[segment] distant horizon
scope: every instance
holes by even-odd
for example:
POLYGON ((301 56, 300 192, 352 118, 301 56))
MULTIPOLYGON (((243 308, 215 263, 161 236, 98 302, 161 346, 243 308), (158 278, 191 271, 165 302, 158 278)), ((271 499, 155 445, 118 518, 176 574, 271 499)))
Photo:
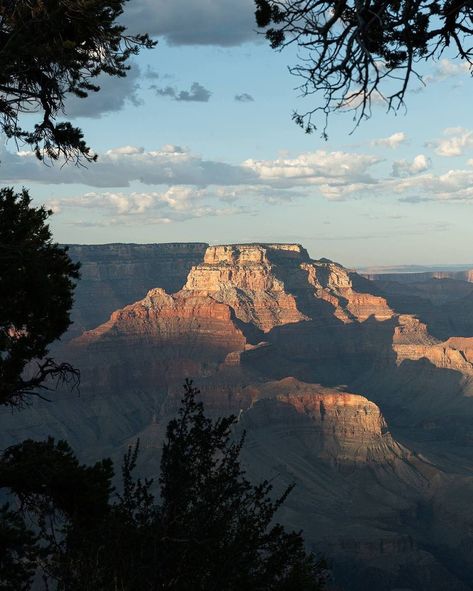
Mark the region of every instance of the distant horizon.
POLYGON ((273 244, 298 245, 304 248, 308 252, 311 259, 316 260, 327 259, 333 262, 340 264, 346 268, 352 269, 365 274, 374 273, 422 273, 448 271, 460 271, 473 269, 473 262, 469 263, 433 263, 426 262, 412 263, 357 265, 349 265, 325 255, 318 257, 313 256, 310 251, 303 242, 287 241, 275 241, 271 242, 265 241, 213 243, 208 241, 199 240, 178 241, 130 242, 121 241, 107 242, 82 243, 76 242, 63 242, 62 245, 70 247, 104 246, 125 245, 136 246, 159 245, 185 244, 215 246, 256 245, 268 245, 273 244))

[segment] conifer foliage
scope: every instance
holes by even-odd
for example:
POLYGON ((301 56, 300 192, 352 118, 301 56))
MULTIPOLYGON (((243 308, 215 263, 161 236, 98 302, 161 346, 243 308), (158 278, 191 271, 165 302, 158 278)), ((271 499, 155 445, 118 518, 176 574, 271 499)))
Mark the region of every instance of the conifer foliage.
POLYGON ((65 99, 69 93, 84 99, 90 93, 100 89, 96 82, 97 76, 104 74, 117 77, 124 77, 129 67, 127 63, 130 56, 137 53, 142 47, 151 48, 156 44, 145 34, 131 35, 118 21, 128 0, 0 0, 0 128, 7 136, 31 146, 38 158, 89 161, 95 160, 96 156, 87 145, 81 130, 67 121, 57 121, 64 113, 65 99), (32 129, 23 129, 21 120, 23 113, 36 113, 41 118, 32 129))
MULTIPOLYGON (((202 404, 195 399, 199 392, 188 381, 178 416, 169 423, 163 449, 157 498, 153 496, 153 482, 134 477, 138 454, 138 445, 125 455, 122 471, 122 492, 114 497, 110 493, 110 463, 102 462, 93 467, 85 479, 86 467, 75 464, 80 477, 70 474, 75 490, 72 504, 64 503, 64 495, 51 489, 52 477, 45 485, 49 502, 46 506, 51 516, 51 504, 56 511, 55 520, 48 519, 35 491, 35 504, 27 507, 40 525, 43 574, 51 588, 66 591, 150 591, 155 590, 192 591, 318 591, 324 588, 325 564, 305 550, 301 533, 287 531, 274 521, 277 510, 285 500, 291 489, 275 500, 271 499, 271 485, 267 482, 254 485, 247 479, 239 461, 243 439, 235 441, 232 434, 236 421, 234 416, 213 420, 205 415, 202 404), (104 504, 104 495, 110 494, 109 502, 104 504)), ((58 454, 58 461, 70 470, 75 461, 63 444, 55 446, 50 443, 48 450, 58 454)), ((2 476, 2 467, 13 452, 7 452, 0 463, 0 486, 5 486, 21 500, 21 489, 11 487, 2 476)), ((6 565, 0 556, 0 584, 8 584, 4 571, 6 565)), ((16 448, 16 469, 22 471, 21 452, 16 448)), ((31 552, 31 540, 24 536, 24 553, 31 552)), ((30 448, 23 456, 26 460, 35 455, 30 448)), ((41 492, 41 478, 37 485, 41 492)))
POLYGON ((70 324, 70 312, 73 302, 73 291, 79 276, 79 265, 71 261, 66 248, 54 243, 47 220, 51 212, 43 207, 33 207, 29 193, 25 189, 17 193, 11 188, 2 188, 0 192, 0 405, 22 405, 30 394, 43 392, 48 386, 48 379, 76 380, 79 373, 66 363, 56 363, 48 354, 48 345, 61 336, 70 324), (27 367, 30 373, 25 373, 27 367))

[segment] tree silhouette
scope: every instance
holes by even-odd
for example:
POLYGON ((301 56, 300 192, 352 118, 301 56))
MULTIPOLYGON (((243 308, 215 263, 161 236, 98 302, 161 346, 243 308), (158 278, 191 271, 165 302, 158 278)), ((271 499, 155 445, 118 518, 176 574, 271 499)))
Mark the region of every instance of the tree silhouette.
POLYGON ((70 324, 70 312, 73 302, 73 290, 79 275, 79 265, 72 262, 67 253, 67 248, 61 247, 53 242, 51 232, 46 222, 51 212, 42 207, 36 208, 31 205, 31 199, 26 189, 16 194, 12 188, 0 189, 0 404, 18 405, 26 402, 27 396, 48 388, 48 379, 77 379, 78 373, 67 363, 58 364, 48 356, 48 345, 61 336, 70 324))
MULTIPOLYGON (((274 521, 275 515, 291 489, 275 500, 271 499, 272 487, 267 481, 254 485, 247 479, 239 461, 243 438, 235 442, 231 434, 237 420, 233 416, 212 420, 205 415, 202 403, 195 401, 199 391, 186 381, 185 392, 177 417, 168 423, 162 456, 158 499, 152 495, 152 482, 134 477, 139 446, 129 449, 125 456, 122 471, 122 491, 114 500, 110 498, 112 471, 110 461, 101 462, 90 468, 80 465, 65 442, 25 442, 6 451, 0 461, 0 487, 7 488, 21 504, 22 510, 15 514, 20 523, 17 527, 24 542, 16 547, 24 565, 28 566, 27 553, 31 551, 31 542, 23 528, 25 511, 38 524, 39 538, 34 549, 46 581, 54 581, 60 591, 151 591, 157 589, 179 591, 318 591, 324 588, 325 564, 305 550, 301 532, 288 532, 274 521)), ((0 555, 0 584, 8 584, 15 571, 9 562, 0 555)))
POLYGON ((0 129, 9 137, 30 145, 38 158, 93 161, 97 157, 87 145, 79 128, 72 126, 69 121, 56 122, 63 111, 65 98, 70 93, 82 98, 101 89, 93 81, 102 73, 112 76, 124 77, 129 67, 127 63, 130 56, 137 53, 141 47, 150 48, 155 45, 146 34, 138 35, 128 35, 124 27, 117 23, 127 0, 0 0, 0 129), (42 120, 35 125, 33 130, 24 130, 20 125, 20 117, 25 113, 41 113, 42 120))
POLYGON ((314 95, 315 106, 305 112, 293 114, 293 120, 310 133, 319 127, 318 115, 322 116, 322 132, 325 137, 328 114, 341 109, 354 110, 356 124, 370 116, 372 103, 383 101, 389 110, 396 110, 403 106, 405 97, 413 79, 422 80, 418 69, 420 63, 439 58, 447 48, 451 48, 457 57, 472 65, 473 4, 468 0, 339 0, 334 2, 323 0, 255 0, 257 25, 267 27, 266 36, 273 48, 280 49, 295 44, 299 51, 299 63, 289 69, 294 74, 302 78, 301 91, 304 96, 314 95))
POLYGON ((83 540, 87 539, 86 534, 103 521, 108 514, 113 472, 111 461, 105 460, 90 466, 81 465, 66 442, 62 441, 56 442, 51 438, 43 442, 28 440, 7 449, 0 458, 0 489, 9 492, 11 502, 0 509, 0 589, 7 591, 28 591, 32 588, 35 572, 42 575, 48 589, 48 579, 51 583, 57 578, 53 563, 63 550, 64 536, 68 529, 81 532, 83 540))

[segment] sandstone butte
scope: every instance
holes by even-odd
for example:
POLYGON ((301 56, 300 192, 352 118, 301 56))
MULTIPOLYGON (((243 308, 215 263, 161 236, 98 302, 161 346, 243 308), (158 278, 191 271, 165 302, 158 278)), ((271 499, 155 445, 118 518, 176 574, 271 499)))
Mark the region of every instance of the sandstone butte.
MULTIPOLYGON (((237 430, 247 430, 243 461, 253 479, 272 478, 278 491, 295 481, 296 485, 281 518, 292 527, 304 529, 308 544, 335 559, 337 582, 346 591, 406 589, 464 591, 469 589, 455 560, 473 565, 473 512, 470 508, 473 486, 467 472, 473 465, 471 448, 473 340, 467 336, 440 338, 431 334, 430 325, 409 311, 405 295, 401 312, 378 280, 374 282, 327 259, 313 260, 299 244, 251 244, 241 245, 170 247, 160 251, 161 262, 152 273, 142 269, 132 250, 124 249, 130 277, 141 268, 140 283, 144 298, 114 311, 108 320, 62 346, 55 352, 82 370, 81 398, 73 399, 65 393, 50 407, 40 402, 18 416, 0 435, 1 444, 22 436, 66 435, 86 459, 110 454, 119 458, 127 444, 141 437, 143 471, 156 474, 165 425, 177 407, 183 377, 192 376, 201 388, 207 411, 215 415, 234 413, 238 416, 237 430), (170 285, 147 283, 172 262, 172 247, 180 263, 170 285)), ((103 283, 108 307, 119 290, 113 276, 117 271, 111 246, 100 254, 98 268, 89 260, 89 294, 99 294, 103 283), (93 268, 99 269, 97 281, 90 279, 93 268)), ((90 327, 89 310, 81 299, 76 314, 90 327)), ((123 300, 133 295, 128 286, 120 296, 123 300)))
POLYGON ((165 377, 166 384, 182 379, 183 371, 194 377, 216 375, 227 367, 243 366, 251 371, 264 369, 269 377, 284 377, 293 373, 304 378, 311 364, 314 381, 320 381, 316 371, 317 360, 324 360, 332 373, 334 384, 350 382, 349 367, 334 369, 333 365, 342 365, 345 357, 358 361, 360 370, 374 364, 384 364, 386 371, 404 365, 404 373, 408 368, 406 362, 427 359, 437 368, 457 371, 462 375, 472 373, 469 339, 440 341, 429 334, 427 326, 412 315, 396 313, 377 292, 372 282, 328 260, 312 261, 306 250, 298 244, 215 245, 207 248, 202 262, 192 267, 183 288, 174 294, 168 294, 161 287, 150 290, 145 298, 113 313, 107 322, 71 342, 72 356, 84 357, 87 369, 93 367, 93 381, 106 384, 107 378, 104 373, 122 372, 125 359, 130 380, 136 381, 135 365, 147 364, 148 373, 141 372, 140 387, 165 377), (278 371, 278 356, 286 367, 278 371))

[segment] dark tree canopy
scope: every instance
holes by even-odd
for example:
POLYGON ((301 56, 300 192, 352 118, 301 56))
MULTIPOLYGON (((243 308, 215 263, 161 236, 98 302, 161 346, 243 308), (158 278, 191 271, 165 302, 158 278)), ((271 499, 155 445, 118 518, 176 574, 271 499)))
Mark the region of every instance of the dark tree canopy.
MULTIPOLYGON (((67 528, 83 532, 84 544, 87 538, 85 534, 102 522, 108 514, 113 470, 111 461, 105 460, 90 466, 81 465, 67 443, 50 438, 43 442, 27 440, 6 450, 0 458, 0 490, 9 493, 11 503, 0 506, 0 589, 7 591, 29 591, 33 588, 38 590, 38 585, 33 585, 35 572, 39 572, 45 580, 54 581, 55 570, 53 565, 62 552, 63 537, 67 528)), ((56 588, 45 585, 43 589, 56 588)))
POLYGON ((79 275, 79 265, 72 262, 67 253, 67 249, 53 243, 50 229, 46 222, 51 212, 42 207, 36 208, 31 205, 31 198, 26 190, 16 194, 12 188, 0 189, 0 404, 16 405, 24 402, 27 394, 36 393, 45 386, 45 379, 74 377, 74 370, 67 364, 56 364, 48 355, 48 345, 61 336, 70 324, 70 312, 73 302, 73 291, 79 275), (24 371, 29 363, 29 375, 25 378, 24 371))
POLYGON ((403 106, 405 97, 413 79, 421 80, 418 68, 422 62, 437 59, 448 49, 471 66, 473 62, 473 3, 469 0, 293 0, 255 0, 257 25, 267 27, 266 36, 273 48, 282 48, 295 44, 299 51, 299 63, 289 70, 303 80, 300 87, 304 96, 314 95, 315 106, 302 113, 294 113, 293 119, 309 133, 319 127, 319 115, 323 116, 321 130, 325 136, 328 114, 341 109, 354 110, 356 123, 370 116, 372 101, 384 101, 388 110, 396 110, 403 106))
POLYGON ((150 48, 155 44, 145 35, 128 35, 124 27, 116 23, 127 0, 0 0, 0 129, 9 137, 30 145, 39 158, 94 161, 95 156, 84 140, 81 130, 67 122, 56 121, 63 111, 66 97, 70 93, 83 98, 90 92, 98 91, 99 87, 94 84, 94 79, 102 73, 122 77, 126 75, 128 58, 142 47, 150 48), (31 131, 23 129, 21 118, 23 113, 39 113, 41 118, 31 131))
POLYGON ((41 564, 46 578, 56 582, 58 591, 156 591, 318 591, 324 588, 325 565, 306 551, 301 533, 287 531, 273 519, 290 490, 277 500, 270 499, 271 487, 267 481, 254 485, 247 480, 238 460, 243 440, 234 442, 230 434, 237 421, 232 417, 211 421, 195 398, 197 392, 188 381, 178 417, 168 425, 161 463, 158 499, 152 495, 152 482, 133 477, 139 448, 130 449, 124 457, 121 492, 113 500, 111 485, 112 471, 110 462, 101 462, 90 468, 80 465, 66 443, 27 441, 6 451, 0 459, 0 487, 10 491, 21 504, 21 510, 0 514, 0 544, 4 538, 3 551, 0 555, 0 585, 7 585, 19 575, 10 558, 15 551, 24 570, 32 567, 31 557, 41 564), (36 539, 26 526, 26 515, 38 524, 36 539))

